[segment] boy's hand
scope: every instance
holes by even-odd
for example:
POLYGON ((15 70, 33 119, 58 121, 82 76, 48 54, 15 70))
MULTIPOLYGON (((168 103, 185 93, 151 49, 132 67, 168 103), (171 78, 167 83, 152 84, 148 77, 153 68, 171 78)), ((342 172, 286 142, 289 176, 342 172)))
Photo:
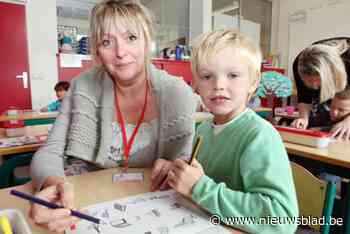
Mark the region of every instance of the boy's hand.
POLYGON ((345 118, 345 119, 338 123, 333 126, 331 131, 332 133, 332 137, 336 138, 337 140, 341 140, 341 139, 346 141, 350 141, 350 116, 349 116, 345 118))
POLYGON ((175 190, 185 196, 189 198, 191 198, 192 193, 192 189, 193 187, 197 182, 204 174, 204 172, 202 166, 198 163, 197 159, 193 161, 192 165, 187 165, 189 164, 185 161, 180 159, 176 159, 178 160, 175 160, 171 169, 168 174, 168 184, 175 190))
POLYGON ((151 191, 155 191, 159 189, 161 189, 166 185, 168 173, 172 165, 172 161, 170 161, 163 159, 157 159, 154 164, 152 170, 151 177, 150 175, 151 187, 151 191))
POLYGON ((294 120, 291 124, 292 127, 300 129, 306 129, 308 125, 308 119, 306 118, 298 118, 294 120))

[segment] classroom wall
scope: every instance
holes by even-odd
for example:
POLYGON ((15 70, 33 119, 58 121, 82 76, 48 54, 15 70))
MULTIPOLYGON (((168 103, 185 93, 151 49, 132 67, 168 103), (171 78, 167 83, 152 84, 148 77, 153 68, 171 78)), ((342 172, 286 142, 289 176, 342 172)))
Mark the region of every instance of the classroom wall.
POLYGON ((158 43, 159 49, 169 46, 169 42, 172 42, 180 38, 184 37, 189 38, 189 12, 188 10, 189 0, 176 0, 178 1, 170 0, 150 0, 148 1, 144 1, 147 7, 151 10, 155 17, 156 21, 156 37, 155 39, 158 43))
MULTIPOLYGON (((264 55, 266 55, 270 52, 271 48, 270 46, 271 36, 271 2, 267 0, 251 0, 247 1, 242 0, 241 3, 241 14, 244 20, 248 22, 252 22, 260 25, 259 32, 259 44, 264 55)), ((245 32, 249 26, 249 32, 255 28, 253 23, 252 25, 246 24, 245 32)), ((253 34, 249 36, 254 36, 253 34)))
POLYGON ((335 36, 350 36, 350 30, 348 30, 348 24, 349 20, 348 13, 350 10, 350 0, 344 0, 278 0, 280 1, 273 0, 273 11, 272 48, 280 53, 281 60, 281 64, 288 72, 289 76, 292 77, 291 66, 293 59, 297 53, 308 45, 315 41, 335 36), (302 17, 304 12, 306 17, 302 17))
POLYGON ((188 39, 189 33, 189 13, 188 9, 189 5, 189 0, 163 0, 161 5, 163 6, 161 20, 161 25, 163 25, 167 27, 173 31, 177 31, 177 37, 187 37, 188 39))
POLYGON ((58 50, 57 33, 56 0, 45 1, 35 0, 29 0, 26 4, 27 34, 28 32, 29 63, 31 85, 32 107, 35 109, 45 106, 50 102, 56 99, 54 90, 54 86, 58 79, 56 54, 58 50))
MULTIPOLYGON (((245 19, 241 19, 241 27, 240 29, 242 33, 248 36, 255 42, 257 46, 260 46, 260 41, 261 41, 260 37, 261 33, 261 25, 252 21, 247 20, 245 19)), ((223 28, 228 27, 238 28, 238 21, 237 17, 233 17, 229 15, 223 14, 218 14, 213 17, 213 26, 214 30, 223 28)))
POLYGON ((204 0, 200 1, 196 0, 189 0, 189 21, 190 33, 189 31, 190 42, 191 42, 198 36, 202 33, 205 32, 210 31, 212 27, 212 0, 204 0))

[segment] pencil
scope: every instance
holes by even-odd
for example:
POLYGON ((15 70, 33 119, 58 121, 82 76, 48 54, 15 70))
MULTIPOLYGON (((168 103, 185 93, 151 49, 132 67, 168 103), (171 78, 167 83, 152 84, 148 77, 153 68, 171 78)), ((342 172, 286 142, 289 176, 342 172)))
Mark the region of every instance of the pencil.
POLYGON ((196 140, 196 142, 193 149, 190 160, 189 160, 188 164, 191 165, 192 165, 192 164, 194 160, 194 158, 195 160, 197 156, 201 145, 203 140, 203 137, 199 135, 196 140))
MULTIPOLYGON (((35 203, 39 204, 52 209, 65 208, 65 207, 58 205, 54 203, 49 202, 34 196, 15 190, 12 190, 11 189, 10 194, 29 201, 35 203)), ((100 224, 100 219, 96 218, 80 212, 73 210, 71 210, 71 215, 97 224, 100 224)))

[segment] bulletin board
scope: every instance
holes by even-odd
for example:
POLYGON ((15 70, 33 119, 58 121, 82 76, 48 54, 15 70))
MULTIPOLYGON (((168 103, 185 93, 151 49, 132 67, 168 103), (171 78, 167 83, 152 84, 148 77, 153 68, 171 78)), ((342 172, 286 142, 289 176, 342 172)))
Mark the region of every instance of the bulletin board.
POLYGON ((295 58, 304 48, 317 41, 324 39, 335 37, 350 37, 349 23, 350 21, 350 0, 327 0, 306 9, 291 13, 289 17, 289 70, 288 74, 292 77, 292 65, 295 58))

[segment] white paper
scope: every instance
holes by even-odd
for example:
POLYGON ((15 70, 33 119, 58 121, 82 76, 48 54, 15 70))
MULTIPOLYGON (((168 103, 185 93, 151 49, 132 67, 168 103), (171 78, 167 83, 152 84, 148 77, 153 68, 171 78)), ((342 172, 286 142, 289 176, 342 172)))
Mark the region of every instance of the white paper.
POLYGON ((99 233, 108 234, 114 234, 118 233, 129 234, 186 234, 194 233, 199 234, 209 234, 232 233, 228 230, 220 226, 215 226, 209 222, 209 216, 198 209, 194 207, 192 203, 184 199, 173 190, 159 192, 147 193, 122 199, 101 203, 86 207, 89 214, 102 220, 102 223, 98 225, 88 221, 83 220, 78 223, 75 230, 67 230, 65 234, 95 234, 99 233))
POLYGON ((143 181, 144 177, 143 178, 143 173, 139 172, 134 173, 124 172, 125 173, 121 172, 123 173, 117 173, 113 174, 112 179, 113 182, 128 181, 143 181))

